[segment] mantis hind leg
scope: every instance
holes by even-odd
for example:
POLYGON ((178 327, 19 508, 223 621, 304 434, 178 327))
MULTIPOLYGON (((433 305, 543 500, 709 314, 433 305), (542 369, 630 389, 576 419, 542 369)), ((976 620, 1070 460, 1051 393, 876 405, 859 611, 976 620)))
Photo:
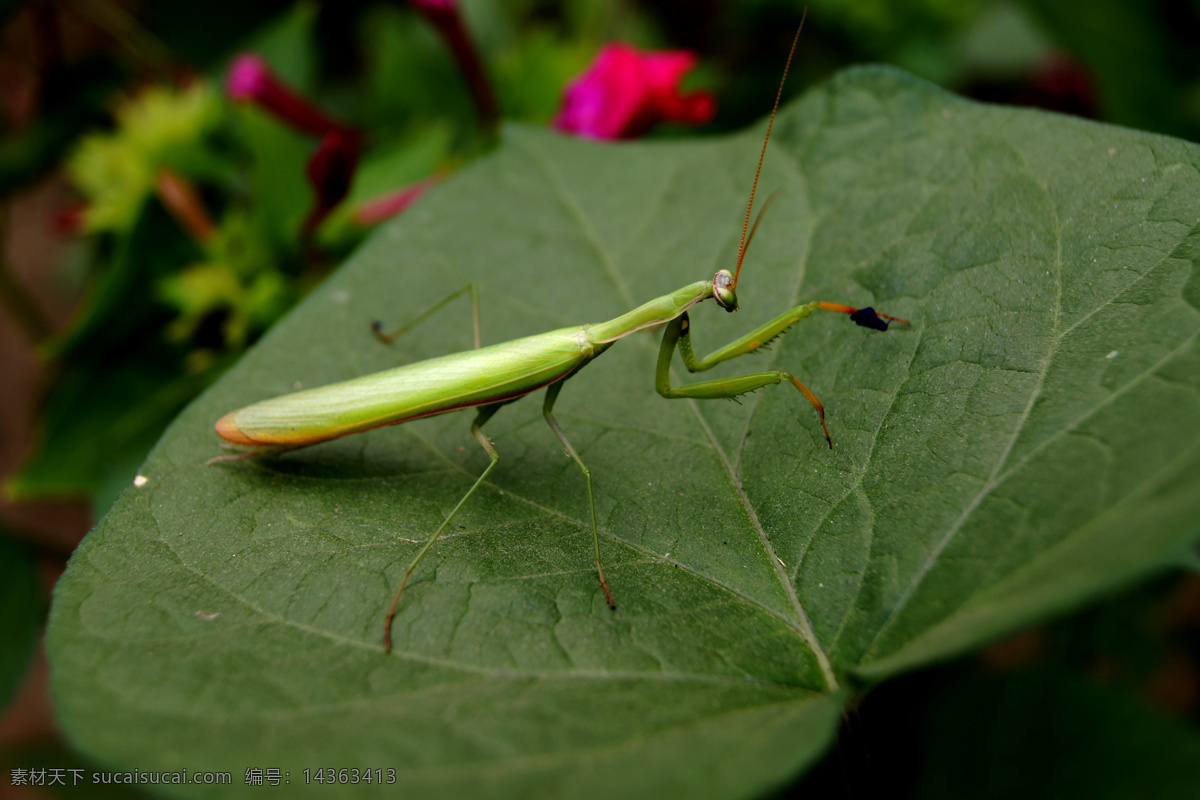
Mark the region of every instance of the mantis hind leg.
POLYGON ((409 578, 422 559, 461 509, 472 496, 499 462, 499 456, 492 444, 482 430, 482 425, 490 419, 503 404, 499 403, 480 407, 476 417, 471 426, 471 432, 489 455, 490 463, 467 492, 438 527, 414 557, 407 568, 386 617, 383 640, 385 653, 390 653, 392 646, 391 633, 392 625, 398 603, 409 578))
POLYGON ((563 445, 567 453, 578 465, 586 480, 594 545, 595 561, 599 581, 609 606, 615 611, 615 604, 610 590, 605 579, 601 559, 592 478, 590 472, 562 430, 551 412, 563 385, 563 381, 559 381, 548 386, 543 411, 544 417, 554 433, 563 445))
POLYGON ((383 332, 382 323, 377 320, 372 323, 372 330, 376 337, 385 344, 389 344, 401 336, 407 333, 436 312, 464 293, 469 293, 471 301, 474 338, 474 348, 478 350, 481 346, 481 327, 477 284, 471 283, 462 287, 432 306, 406 325, 390 333, 383 332))

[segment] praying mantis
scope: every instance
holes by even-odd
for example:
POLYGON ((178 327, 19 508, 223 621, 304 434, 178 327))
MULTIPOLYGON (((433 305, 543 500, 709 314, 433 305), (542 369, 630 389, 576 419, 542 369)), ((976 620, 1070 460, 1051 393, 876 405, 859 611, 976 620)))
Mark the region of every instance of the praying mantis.
POLYGON ((394 334, 384 335, 378 322, 373 326, 377 337, 388 343, 463 293, 470 292, 475 328, 475 349, 413 363, 346 381, 280 396, 225 414, 216 424, 216 431, 229 447, 245 452, 210 459, 209 463, 273 454, 378 428, 467 408, 477 409, 470 430, 491 461, 408 564, 386 615, 383 636, 384 651, 391 652, 391 627, 403 591, 415 569, 462 508, 485 482, 501 458, 482 428, 501 407, 545 387, 543 417, 585 478, 597 576, 609 608, 617 608, 603 571, 592 475, 554 416, 553 409, 566 381, 616 343, 636 332, 663 326, 655 377, 656 390, 664 399, 731 399, 787 380, 805 397, 818 414, 827 443, 832 448, 823 406, 812 391, 787 371, 768 371, 673 387, 669 370, 677 349, 689 373, 703 372, 724 362, 757 351, 818 309, 844 313, 860 326, 885 332, 892 321, 908 325, 908 320, 838 303, 815 301, 795 307, 703 358, 696 358, 691 345, 689 309, 711 298, 728 313, 738 310, 736 289, 743 261, 771 199, 764 203, 751 228, 750 223, 757 187, 782 91, 801 31, 797 29, 769 121, 750 194, 734 271, 720 269, 712 278, 691 283, 608 321, 570 327, 483 347, 480 341, 477 287, 470 285, 445 298, 394 334))

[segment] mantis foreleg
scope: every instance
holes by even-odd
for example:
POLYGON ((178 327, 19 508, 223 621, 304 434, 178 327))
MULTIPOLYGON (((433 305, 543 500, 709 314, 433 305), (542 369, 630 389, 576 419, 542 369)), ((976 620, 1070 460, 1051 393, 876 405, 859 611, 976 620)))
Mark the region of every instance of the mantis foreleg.
POLYGON ((549 386, 545 397, 543 413, 547 422, 564 447, 567 453, 576 463, 584 474, 587 485, 595 552, 595 558, 600 584, 605 594, 609 607, 615 610, 615 604, 605 579, 602 567, 592 479, 590 472, 570 442, 552 414, 552 410, 563 385, 564 381, 559 381, 549 386))
POLYGON ((664 331, 656 372, 656 389, 661 396, 670 399, 692 398, 697 399, 735 398, 763 387, 789 380, 806 398, 818 413, 827 441, 832 450, 832 442, 826 425, 823 405, 805 385, 788 373, 780 371, 765 372, 691 384, 675 388, 670 385, 670 365, 677 346, 689 371, 694 372, 708 369, 724 361, 752 351, 779 335, 791 325, 809 315, 819 306, 816 302, 792 310, 701 360, 695 358, 690 341, 690 321, 686 312, 668 323, 664 331))
POLYGON ((377 320, 372 323, 372 329, 377 338, 386 343, 390 343, 405 334, 446 305, 465 292, 469 292, 471 300, 475 350, 481 348, 481 327, 477 284, 471 283, 460 288, 431 307, 406 325, 389 334, 383 332, 381 322, 377 320))
POLYGON ((723 362, 749 353, 769 343, 787 331, 791 326, 807 317, 818 308, 819 303, 813 302, 795 308, 764 324, 752 332, 717 350, 699 361, 695 358, 690 339, 690 324, 686 313, 681 317, 682 325, 679 336, 678 347, 683 361, 688 370, 693 373, 708 370, 723 362))
POLYGON ((490 463, 468 491, 443 521, 411 561, 405 572, 385 620, 384 645, 385 652, 391 652, 391 631, 393 618, 401 595, 411 574, 442 533, 499 462, 499 456, 488 437, 482 432, 482 425, 488 421, 504 403, 481 406, 471 426, 471 432, 489 455, 490 463))
POLYGON ((791 326, 804 319, 818 309, 848 314, 853 321, 860 326, 882 331, 887 330, 890 322, 909 324, 908 320, 876 312, 872 307, 859 308, 837 303, 814 301, 794 308, 769 321, 750 333, 715 351, 703 359, 697 360, 691 347, 689 324, 685 313, 677 346, 687 369, 693 373, 709 369, 723 362, 754 351, 784 334, 791 326))

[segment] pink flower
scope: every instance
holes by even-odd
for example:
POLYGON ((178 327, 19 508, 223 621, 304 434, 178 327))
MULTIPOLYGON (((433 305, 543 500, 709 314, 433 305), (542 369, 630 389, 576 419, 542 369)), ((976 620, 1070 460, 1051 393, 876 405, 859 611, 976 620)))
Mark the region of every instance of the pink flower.
POLYGON ((264 60, 255 54, 244 53, 236 57, 232 63, 226 77, 226 92, 236 102, 252 102, 292 126, 311 135, 323 136, 333 131, 346 131, 345 126, 329 117, 279 79, 264 60))
POLYGON ((566 88, 561 109, 553 124, 559 130, 581 136, 604 139, 632 138, 642 135, 660 121, 692 125, 707 123, 716 111, 715 97, 709 92, 680 93, 678 87, 683 78, 697 64, 698 58, 690 51, 642 51, 623 43, 612 43, 603 47, 590 68, 566 88))

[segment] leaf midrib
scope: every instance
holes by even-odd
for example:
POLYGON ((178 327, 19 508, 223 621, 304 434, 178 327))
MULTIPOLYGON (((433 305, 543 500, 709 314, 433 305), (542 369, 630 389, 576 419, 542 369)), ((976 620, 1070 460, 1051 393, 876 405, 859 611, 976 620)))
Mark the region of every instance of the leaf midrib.
MULTIPOLYGON (((812 654, 830 691, 837 691, 838 683, 828 654, 818 639, 809 617, 801 604, 793 582, 787 574, 758 518, 757 513, 743 487, 737 470, 720 444, 709 422, 694 399, 686 400, 724 469, 730 489, 746 511, 747 517, 768 562, 795 615, 789 624, 812 654)), ((558 168, 539 151, 531 148, 518 137, 514 141, 539 166, 550 182, 554 192, 577 225, 583 238, 594 250, 605 275, 609 279, 628 311, 638 306, 600 239, 585 210, 571 192, 558 168)), ((683 567, 694 575, 745 600, 750 600, 745 594, 690 568, 683 567)), ((754 604, 778 619, 783 617, 756 599, 754 604)), ((638 550, 644 549, 607 532, 610 537, 638 550)), ((672 379, 679 383, 679 378, 672 367, 672 379)), ((798 286, 793 288, 793 296, 798 290, 798 286)))

